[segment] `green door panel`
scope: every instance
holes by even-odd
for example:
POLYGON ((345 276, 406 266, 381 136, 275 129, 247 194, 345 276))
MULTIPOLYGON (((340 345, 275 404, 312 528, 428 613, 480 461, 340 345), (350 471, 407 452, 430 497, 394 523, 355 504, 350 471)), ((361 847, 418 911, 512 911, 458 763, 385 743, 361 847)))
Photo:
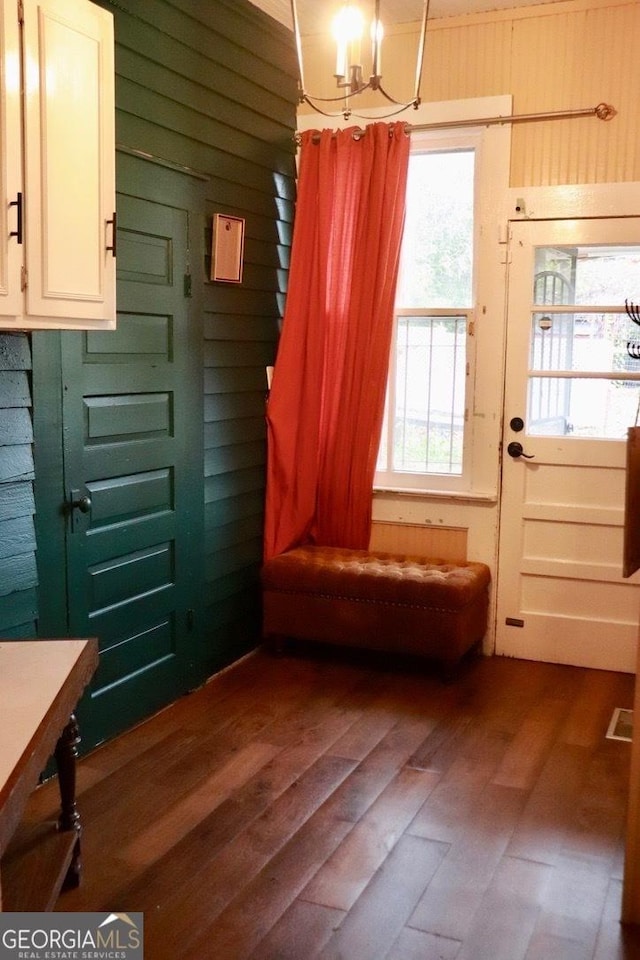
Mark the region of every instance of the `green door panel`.
MULTIPOLYGON (((61 386, 61 502, 56 509, 51 492, 42 530, 54 531, 56 515, 61 538, 66 598, 66 634, 99 637, 100 665, 78 710, 85 749, 129 727, 186 691, 202 679, 198 674, 198 631, 201 620, 203 508, 202 477, 202 381, 199 336, 192 300, 185 295, 184 275, 188 272, 190 212, 187 206, 118 193, 117 330, 64 333, 59 336, 59 374, 61 386)), ((50 377, 55 363, 50 359, 42 366, 50 377)), ((60 620, 60 603, 48 605, 60 620)))

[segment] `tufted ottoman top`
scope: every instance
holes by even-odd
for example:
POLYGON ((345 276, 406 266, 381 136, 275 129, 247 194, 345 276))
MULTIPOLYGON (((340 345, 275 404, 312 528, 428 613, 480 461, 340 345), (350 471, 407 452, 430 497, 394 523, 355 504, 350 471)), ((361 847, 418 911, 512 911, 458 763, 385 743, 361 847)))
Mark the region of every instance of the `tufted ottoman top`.
POLYGON ((263 588, 269 590, 357 599, 377 602, 439 607, 454 610, 465 606, 487 587, 490 580, 489 567, 483 563, 462 561, 456 563, 422 558, 410 555, 321 546, 304 546, 287 552, 269 560, 262 569, 263 588))

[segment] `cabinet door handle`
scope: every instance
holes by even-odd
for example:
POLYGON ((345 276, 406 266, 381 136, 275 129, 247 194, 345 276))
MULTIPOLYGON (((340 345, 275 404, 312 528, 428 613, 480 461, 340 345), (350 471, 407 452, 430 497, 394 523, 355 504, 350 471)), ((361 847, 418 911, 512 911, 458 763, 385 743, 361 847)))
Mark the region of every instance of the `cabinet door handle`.
POLYGON ((116 212, 114 211, 112 219, 106 221, 106 225, 112 225, 112 244, 106 246, 106 250, 112 252, 112 257, 116 258, 117 230, 117 225, 116 212))
POLYGON ((23 194, 18 191, 16 200, 9 203, 8 206, 17 208, 17 213, 16 230, 9 233, 9 237, 16 237, 18 245, 23 243, 23 194))

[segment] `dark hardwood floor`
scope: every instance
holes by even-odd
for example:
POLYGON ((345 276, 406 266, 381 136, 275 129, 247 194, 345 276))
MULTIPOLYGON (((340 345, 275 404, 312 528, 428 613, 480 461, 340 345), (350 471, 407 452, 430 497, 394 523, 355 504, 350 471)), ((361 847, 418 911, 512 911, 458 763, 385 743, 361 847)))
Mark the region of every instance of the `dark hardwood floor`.
MULTIPOLYGON (((58 910, 144 911, 146 960, 487 960, 608 960, 640 958, 640 935, 619 924, 629 743, 604 738, 614 708, 632 706, 633 678, 626 675, 498 658, 474 660, 455 683, 444 685, 427 670, 409 664, 386 670, 384 664, 318 655, 278 659, 259 651, 138 728, 88 755, 79 765, 79 804, 83 819, 84 883, 60 898, 58 910)), ((34 818, 50 815, 56 803, 55 783, 38 789, 30 809, 34 818)))

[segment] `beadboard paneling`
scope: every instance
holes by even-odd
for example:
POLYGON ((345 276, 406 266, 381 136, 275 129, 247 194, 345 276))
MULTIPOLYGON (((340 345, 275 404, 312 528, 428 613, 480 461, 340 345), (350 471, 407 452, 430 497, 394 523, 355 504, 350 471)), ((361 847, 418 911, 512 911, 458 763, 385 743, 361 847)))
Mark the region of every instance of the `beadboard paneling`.
MULTIPOLYGON (((637 129, 640 58, 634 53, 634 39, 640 38, 640 4, 631 0, 560 0, 556 2, 465 16, 429 20, 421 93, 423 101, 441 101, 505 94, 513 95, 513 114, 521 114, 591 108, 604 101, 615 107, 618 116, 607 122, 592 117, 513 124, 512 132, 511 186, 517 187, 640 181, 640 150, 637 129)), ((413 91, 417 24, 391 29, 384 42, 383 67, 385 86, 397 97, 409 99, 413 91)), ((305 42, 305 78, 307 90, 323 96, 336 95, 325 55, 329 50, 321 38, 313 37, 305 42)), ((411 110, 404 117, 411 123, 411 110)), ((370 99, 361 105, 372 106, 370 99)))
POLYGON ((612 121, 604 122, 590 118, 517 125, 513 131, 512 184, 525 186, 573 183, 601 183, 640 179, 640 154, 636 145, 637 94, 640 87, 640 60, 624 55, 630 38, 640 36, 640 5, 635 3, 618 6, 570 9, 565 3, 558 12, 514 21, 513 34, 514 91, 514 112, 550 111, 592 106, 604 101, 613 105, 619 113, 612 121))
POLYGON ((371 526, 370 549, 375 550, 413 554, 424 557, 449 561, 467 560, 467 530, 463 528, 444 527, 373 520, 371 526))

